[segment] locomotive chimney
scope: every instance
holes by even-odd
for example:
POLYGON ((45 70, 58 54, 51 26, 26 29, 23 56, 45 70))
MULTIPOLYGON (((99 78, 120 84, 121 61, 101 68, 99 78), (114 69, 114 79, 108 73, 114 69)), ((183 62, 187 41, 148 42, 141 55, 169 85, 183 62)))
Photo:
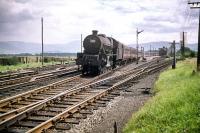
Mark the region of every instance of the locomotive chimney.
POLYGON ((92 33, 92 35, 97 35, 98 33, 98 31, 97 30, 93 30, 92 33))

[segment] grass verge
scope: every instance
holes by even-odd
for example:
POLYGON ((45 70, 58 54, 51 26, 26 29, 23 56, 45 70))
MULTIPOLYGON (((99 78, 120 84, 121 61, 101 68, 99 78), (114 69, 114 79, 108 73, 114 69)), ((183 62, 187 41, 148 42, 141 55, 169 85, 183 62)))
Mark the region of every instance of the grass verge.
POLYGON ((194 60, 188 60, 177 63, 177 69, 173 70, 171 68, 161 74, 155 85, 154 89, 157 94, 150 100, 135 114, 132 117, 122 131, 125 133, 164 133, 172 132, 181 133, 195 133, 200 132, 200 74, 191 74, 196 65, 194 60))
MULTIPOLYGON (((38 63, 34 63, 22 64, 22 63, 15 65, 8 65, 4 66, 0 65, 0 72, 11 71, 9 70, 13 71, 11 70, 16 70, 20 69, 29 68, 42 67, 42 65, 39 61, 38 63)), ((44 66, 52 65, 58 63, 58 64, 61 62, 50 62, 48 63, 44 63, 44 66)))

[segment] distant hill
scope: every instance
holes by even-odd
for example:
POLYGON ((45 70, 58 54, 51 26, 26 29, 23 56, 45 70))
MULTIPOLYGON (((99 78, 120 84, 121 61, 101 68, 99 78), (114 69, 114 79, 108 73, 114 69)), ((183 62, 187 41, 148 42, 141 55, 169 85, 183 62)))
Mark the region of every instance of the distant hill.
MULTIPOLYGON (((156 49, 164 47, 170 47, 170 43, 172 42, 163 41, 159 41, 161 42, 151 42, 147 43, 139 44, 139 48, 141 48, 141 46, 144 47, 145 51, 148 51, 150 48, 150 44, 151 46, 151 51, 153 48, 156 49)), ((197 44, 188 44, 184 47, 189 47, 191 50, 196 51, 197 51, 197 44)), ((129 46, 136 48, 136 45, 134 44, 130 44, 129 46)), ((180 49, 180 44, 177 44, 176 47, 176 49, 180 49)))
MULTIPOLYGON (((9 41, 7 42, 0 42, 0 54, 14 54, 27 53, 36 54, 41 53, 41 44, 37 43, 23 42, 13 41, 9 41)), ((45 44, 44 42, 44 52, 47 53, 78 53, 76 52, 80 51, 80 42, 79 40, 75 40, 64 44, 45 44)), ((145 48, 145 51, 147 51, 150 49, 150 45, 151 45, 151 49, 156 48, 156 49, 164 47, 168 47, 170 46, 169 44, 170 42, 161 41, 159 42, 151 42, 147 43, 139 44, 139 48, 141 48, 141 46, 145 48)), ((197 51, 197 44, 189 44, 185 46, 188 47, 193 50, 197 51)), ((133 44, 128 45, 135 48, 137 46, 134 44, 133 44)), ((181 45, 177 45, 177 49, 179 49, 181 45)))
MULTIPOLYGON (((37 43, 23 42, 13 41, 10 41, 6 42, 0 42, 0 54, 12 54, 29 53, 33 54, 40 53, 41 53, 41 44, 37 43)), ((80 51, 80 41, 76 40, 65 44, 45 44, 44 42, 44 52, 47 53, 77 53, 75 52, 80 51)))

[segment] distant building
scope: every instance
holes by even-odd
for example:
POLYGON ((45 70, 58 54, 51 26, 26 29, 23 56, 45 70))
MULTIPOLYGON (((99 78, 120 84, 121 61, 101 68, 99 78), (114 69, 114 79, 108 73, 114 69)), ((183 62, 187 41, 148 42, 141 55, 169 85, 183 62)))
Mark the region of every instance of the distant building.
POLYGON ((167 51, 168 51, 167 47, 162 47, 164 48, 160 48, 157 50, 154 49, 154 50, 145 51, 145 57, 155 56, 159 56, 166 57, 167 55, 167 51))
POLYGON ((159 48, 159 56, 164 57, 168 56, 167 55, 167 51, 168 51, 167 47, 162 47, 164 48, 159 48))
POLYGON ((150 51, 145 51, 145 57, 155 56, 159 56, 159 50, 150 50, 152 51, 148 50, 150 51))
POLYGON ((172 44, 167 50, 167 56, 173 56, 174 52, 174 50, 172 46, 172 44))

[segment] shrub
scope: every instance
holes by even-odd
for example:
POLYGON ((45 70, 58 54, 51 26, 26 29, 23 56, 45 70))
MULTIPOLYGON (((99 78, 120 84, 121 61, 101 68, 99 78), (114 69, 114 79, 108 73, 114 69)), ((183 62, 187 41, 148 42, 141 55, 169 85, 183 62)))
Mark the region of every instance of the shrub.
POLYGON ((19 63, 19 59, 16 57, 9 57, 7 58, 0 58, 0 64, 5 66, 6 65, 15 65, 19 63))

